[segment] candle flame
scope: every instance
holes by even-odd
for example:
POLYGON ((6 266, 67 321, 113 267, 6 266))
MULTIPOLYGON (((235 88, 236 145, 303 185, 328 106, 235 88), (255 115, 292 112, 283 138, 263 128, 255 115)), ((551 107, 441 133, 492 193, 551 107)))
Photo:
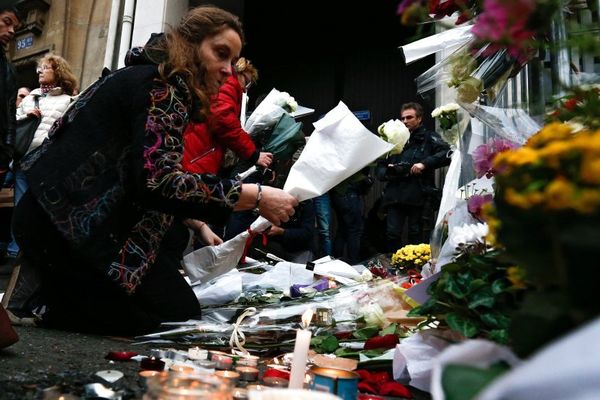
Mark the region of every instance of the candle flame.
POLYGON ((307 329, 309 326, 312 319, 313 313, 313 312, 312 308, 308 308, 303 314, 302 317, 302 321, 301 326, 302 324, 303 329, 307 329))

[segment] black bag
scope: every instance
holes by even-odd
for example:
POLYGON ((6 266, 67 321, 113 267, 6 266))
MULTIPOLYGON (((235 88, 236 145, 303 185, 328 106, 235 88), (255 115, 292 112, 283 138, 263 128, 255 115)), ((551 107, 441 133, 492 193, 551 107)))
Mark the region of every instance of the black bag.
MULTIPOLYGON (((28 115, 26 118, 16 121, 15 143, 13 157, 14 160, 20 160, 26 153, 33 140, 36 131, 41 121, 41 117, 33 115, 28 115)), ((35 101, 35 107, 39 109, 39 97, 34 95, 35 101)))

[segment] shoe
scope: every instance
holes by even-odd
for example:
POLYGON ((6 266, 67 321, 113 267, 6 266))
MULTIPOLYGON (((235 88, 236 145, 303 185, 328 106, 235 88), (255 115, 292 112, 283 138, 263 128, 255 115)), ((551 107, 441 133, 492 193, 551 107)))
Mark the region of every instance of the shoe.
POLYGON ((13 328, 9 317, 7 313, 2 305, 0 305, 0 349, 7 347, 17 342, 19 338, 16 332, 13 328))

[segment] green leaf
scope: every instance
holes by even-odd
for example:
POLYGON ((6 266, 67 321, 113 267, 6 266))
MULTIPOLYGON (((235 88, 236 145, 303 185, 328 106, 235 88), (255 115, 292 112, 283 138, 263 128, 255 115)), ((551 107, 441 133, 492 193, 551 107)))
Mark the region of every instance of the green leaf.
POLYGON ((389 334, 395 334, 398 327, 397 323, 393 323, 379 332, 379 336, 383 336, 389 334))
POLYGON ((481 279, 474 279, 470 284, 470 289, 471 291, 475 291, 480 288, 488 284, 485 280, 481 279))
POLYGON ((460 333, 466 337, 472 337, 481 332, 475 322, 463 316, 456 313, 448 313, 446 316, 446 321, 448 325, 451 329, 460 333))
POLYGON ((480 317, 484 324, 485 324, 491 328, 508 328, 510 324, 510 318, 500 313, 496 312, 488 312, 486 313, 481 313, 480 317))
POLYGON ((511 283, 507 279, 503 278, 495 280, 492 284, 492 290, 494 294, 499 294, 503 292, 507 289, 511 287, 511 283))
POLYGON ((358 330, 353 333, 354 337, 361 340, 365 340, 377 335, 379 328, 378 326, 368 326, 366 327, 358 330))
POLYGON ((472 399, 485 387, 509 369, 506 363, 500 362, 493 365, 486 369, 483 369, 470 366, 454 364, 447 364, 442 371, 442 386, 446 400, 468 400, 472 399))
POLYGON ((445 288, 445 292, 453 296, 458 299, 463 299, 467 295, 467 291, 466 287, 460 284, 457 278, 450 276, 447 281, 447 284, 445 288))
POLYGON ((496 330, 491 330, 488 335, 489 339, 500 344, 504 345, 508 344, 509 338, 508 333, 508 329, 494 329, 496 330))
POLYGON ((319 335, 321 336, 316 336, 311 339, 311 347, 315 351, 319 353, 330 353, 335 351, 339 346, 339 341, 335 336, 331 335, 319 335))
POLYGON ((479 290, 471 295, 471 299, 468 304, 468 308, 473 309, 480 307, 492 308, 495 303, 495 296, 490 287, 486 287, 479 290))

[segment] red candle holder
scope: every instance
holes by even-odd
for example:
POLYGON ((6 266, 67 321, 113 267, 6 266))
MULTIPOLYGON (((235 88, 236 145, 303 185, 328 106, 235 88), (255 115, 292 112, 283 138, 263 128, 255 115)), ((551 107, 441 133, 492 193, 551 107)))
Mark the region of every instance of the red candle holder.
POLYGON ((165 366, 165 362, 155 357, 147 357, 149 358, 144 358, 140 363, 140 367, 142 370, 146 370, 163 371, 165 366))

